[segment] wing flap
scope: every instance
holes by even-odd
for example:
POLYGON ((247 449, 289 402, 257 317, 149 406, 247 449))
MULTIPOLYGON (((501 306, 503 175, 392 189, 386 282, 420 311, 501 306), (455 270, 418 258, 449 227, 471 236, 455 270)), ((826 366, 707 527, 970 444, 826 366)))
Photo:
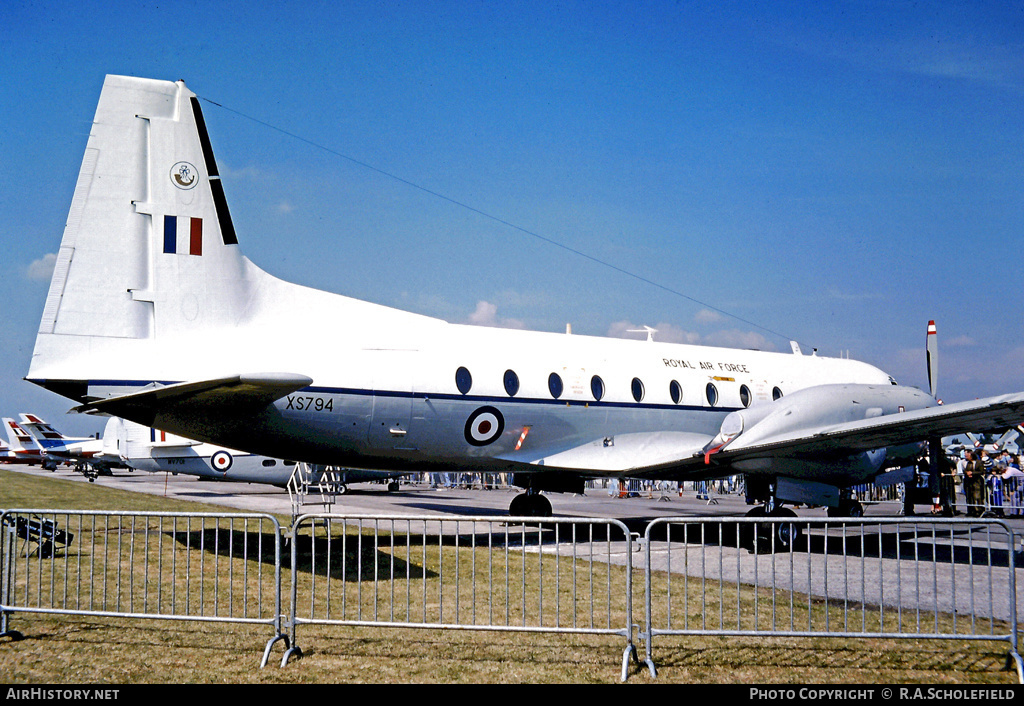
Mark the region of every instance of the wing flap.
POLYGON ((563 470, 597 474, 630 475, 642 470, 673 464, 681 459, 692 458, 712 439, 707 435, 687 432, 665 431, 661 432, 627 433, 602 438, 537 459, 532 463, 553 470, 563 470))

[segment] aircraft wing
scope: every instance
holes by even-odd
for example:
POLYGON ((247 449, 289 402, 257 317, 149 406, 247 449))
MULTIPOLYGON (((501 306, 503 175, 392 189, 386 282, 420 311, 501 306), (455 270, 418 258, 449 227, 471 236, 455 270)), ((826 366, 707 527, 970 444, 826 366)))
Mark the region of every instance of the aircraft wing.
POLYGON ((150 426, 158 414, 184 406, 204 416, 218 414, 233 414, 256 411, 284 396, 312 384, 312 378, 288 372, 238 375, 201 381, 177 383, 92 402, 73 408, 72 413, 105 414, 122 417, 150 426))
POLYGON ((742 434, 720 449, 712 446, 712 436, 681 432, 636 433, 606 437, 533 460, 534 465, 588 475, 614 474, 629 477, 662 478, 707 478, 721 476, 730 463, 759 458, 809 456, 845 456, 860 452, 924 441, 931 437, 960 433, 967 429, 982 431, 1001 430, 1017 424, 1024 416, 1024 392, 1008 395, 939 406, 851 422, 823 425, 758 440, 746 444, 742 434))
POLYGON ((819 454, 824 455, 847 454, 922 441, 961 432, 968 429, 981 432, 1004 429, 1017 423, 1024 415, 1024 392, 921 409, 852 422, 828 425, 759 441, 749 445, 745 444, 742 434, 718 452, 722 456, 717 461, 733 460, 783 454, 819 454))

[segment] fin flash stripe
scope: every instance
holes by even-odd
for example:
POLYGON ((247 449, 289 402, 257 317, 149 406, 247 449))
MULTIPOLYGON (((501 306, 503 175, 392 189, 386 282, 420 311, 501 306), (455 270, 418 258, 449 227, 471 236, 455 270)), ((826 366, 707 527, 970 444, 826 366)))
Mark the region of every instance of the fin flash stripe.
MULTIPOLYGON (((168 254, 176 254, 178 250, 178 216, 164 215, 164 238, 163 253, 168 254)), ((202 256, 202 244, 203 226, 201 218, 188 218, 188 255, 202 256)))

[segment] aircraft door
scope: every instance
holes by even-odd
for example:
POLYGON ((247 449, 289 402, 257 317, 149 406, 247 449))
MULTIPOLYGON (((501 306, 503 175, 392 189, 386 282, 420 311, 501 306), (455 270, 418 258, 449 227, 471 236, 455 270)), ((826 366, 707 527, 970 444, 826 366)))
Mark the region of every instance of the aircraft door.
POLYGON ((410 438, 413 396, 412 387, 415 351, 405 350, 379 350, 371 352, 373 371, 373 410, 368 432, 368 442, 373 449, 416 450, 410 438))

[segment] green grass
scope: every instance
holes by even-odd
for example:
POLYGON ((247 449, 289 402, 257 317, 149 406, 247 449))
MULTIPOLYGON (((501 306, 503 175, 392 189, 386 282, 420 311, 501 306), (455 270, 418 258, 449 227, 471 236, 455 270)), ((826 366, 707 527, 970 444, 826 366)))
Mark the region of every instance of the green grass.
MULTIPOLYGON (((305 656, 279 668, 284 646, 275 645, 268 667, 259 669, 263 648, 271 634, 269 626, 14 613, 11 626, 25 634, 23 641, 0 640, 0 672, 8 683, 502 683, 618 683, 624 640, 616 636, 305 625, 299 627, 298 643, 305 656)), ((631 665, 629 683, 936 683, 1014 683, 1016 673, 1005 671, 1006 645, 982 641, 900 639, 660 637, 655 641, 656 681, 641 667, 631 665)), ((77 482, 0 470, 0 507, 74 510, 211 512, 212 507, 77 482)), ((352 603, 372 610, 379 598, 363 580, 371 569, 390 570, 394 557, 375 548, 363 557, 366 547, 351 541, 331 547, 338 557, 361 558, 358 576, 336 565, 321 577, 332 582, 336 598, 347 594, 352 603)), ((432 556, 445 553, 445 582, 456 595, 445 598, 450 611, 456 597, 463 610, 476 599, 468 573, 492 570, 479 548, 432 547, 432 556)), ((419 554, 397 556, 411 567, 407 576, 383 587, 404 596, 410 582, 413 610, 434 609, 439 596, 419 598, 417 581, 427 572, 418 565, 419 554)), ((626 585, 623 571, 613 567, 599 580, 612 582, 612 593, 626 585)), ((635 582, 634 621, 642 619, 642 581, 635 582)), ((184 541, 174 529, 171 544, 179 551, 184 541)), ((571 571, 573 563, 564 559, 558 571, 571 571)), ((516 606, 519 611, 533 611, 533 604, 516 606)), ((545 579, 551 579, 551 564, 546 564, 545 579)), ((309 575, 304 572, 302 589, 308 587, 309 575)), ((285 527, 290 518, 278 518, 285 527)))

